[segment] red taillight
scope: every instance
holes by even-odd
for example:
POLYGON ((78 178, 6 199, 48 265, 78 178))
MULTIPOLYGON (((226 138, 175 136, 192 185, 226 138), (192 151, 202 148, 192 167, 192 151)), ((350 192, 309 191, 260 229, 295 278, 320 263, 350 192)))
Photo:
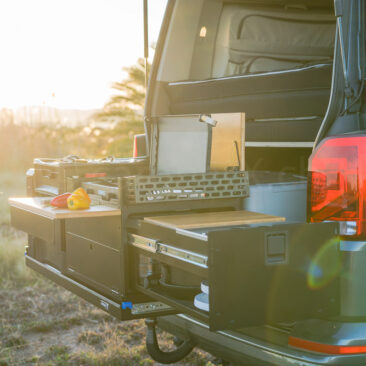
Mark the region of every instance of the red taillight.
POLYGON ((138 153, 138 135, 134 135, 134 139, 133 152, 133 158, 137 158, 139 156, 138 153))
POLYGON ((340 137, 330 138, 321 143, 312 154, 309 160, 309 180, 308 209, 308 218, 310 222, 319 222, 329 220, 338 221, 342 223, 341 228, 341 234, 348 237, 359 237, 366 236, 366 216, 364 212, 366 207, 366 136, 348 136, 346 137, 340 137))
POLYGON ((134 158, 146 156, 146 135, 144 134, 139 134, 134 136, 133 155, 134 158))
POLYGON ((288 342, 289 345, 298 348, 304 349, 309 351, 330 354, 338 355, 366 353, 366 345, 350 346, 346 346, 332 345, 326 344, 310 341, 295 337, 290 336, 288 342))
POLYGON ((107 173, 85 173, 84 177, 87 178, 91 178, 106 177, 107 175, 107 173))

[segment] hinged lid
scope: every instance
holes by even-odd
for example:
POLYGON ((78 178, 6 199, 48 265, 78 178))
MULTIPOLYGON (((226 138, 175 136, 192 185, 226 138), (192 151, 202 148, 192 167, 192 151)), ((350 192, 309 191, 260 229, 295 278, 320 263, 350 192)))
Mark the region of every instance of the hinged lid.
POLYGON ((205 173, 211 171, 244 170, 244 154, 245 124, 244 113, 224 113, 220 114, 204 114, 159 116, 154 118, 151 146, 151 175, 188 174, 205 173))

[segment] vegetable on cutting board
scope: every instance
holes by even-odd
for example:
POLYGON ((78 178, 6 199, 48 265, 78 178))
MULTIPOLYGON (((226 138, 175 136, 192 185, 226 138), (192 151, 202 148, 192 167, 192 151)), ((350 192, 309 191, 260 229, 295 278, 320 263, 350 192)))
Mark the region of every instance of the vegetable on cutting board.
POLYGON ((67 206, 70 210, 87 209, 90 207, 91 200, 90 198, 84 189, 80 187, 80 188, 76 189, 67 199, 67 206))
POLYGON ((51 205, 58 208, 67 208, 68 206, 67 200, 71 195, 71 193, 64 193, 53 198, 50 202, 51 205))

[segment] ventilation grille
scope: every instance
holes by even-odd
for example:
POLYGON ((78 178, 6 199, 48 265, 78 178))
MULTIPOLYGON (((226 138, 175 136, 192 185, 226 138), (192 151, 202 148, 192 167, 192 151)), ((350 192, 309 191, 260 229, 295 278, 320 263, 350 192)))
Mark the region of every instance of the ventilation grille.
POLYGON ((164 201, 196 200, 205 199, 232 198, 249 197, 249 184, 247 172, 239 171, 230 171, 228 172, 213 172, 202 174, 171 175, 157 176, 135 176, 127 178, 128 199, 129 203, 142 203, 164 201))

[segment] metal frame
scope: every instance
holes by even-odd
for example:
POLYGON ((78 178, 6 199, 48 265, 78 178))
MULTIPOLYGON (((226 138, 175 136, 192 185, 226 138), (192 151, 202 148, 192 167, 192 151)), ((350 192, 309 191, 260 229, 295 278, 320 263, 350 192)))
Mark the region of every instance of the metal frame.
POLYGON ((51 280, 57 284, 68 290, 120 320, 140 319, 142 317, 150 317, 163 316, 171 314, 177 314, 176 310, 170 307, 165 304, 154 301, 149 301, 133 304, 132 302, 118 303, 110 299, 74 280, 66 276, 51 266, 41 263, 27 255, 25 257, 25 262, 27 266, 51 280))

